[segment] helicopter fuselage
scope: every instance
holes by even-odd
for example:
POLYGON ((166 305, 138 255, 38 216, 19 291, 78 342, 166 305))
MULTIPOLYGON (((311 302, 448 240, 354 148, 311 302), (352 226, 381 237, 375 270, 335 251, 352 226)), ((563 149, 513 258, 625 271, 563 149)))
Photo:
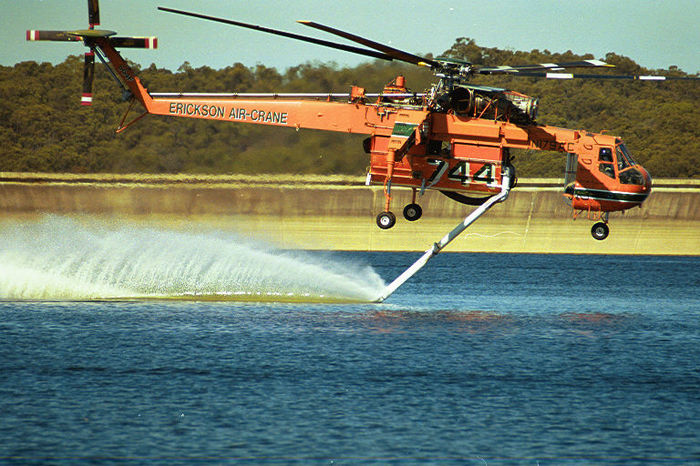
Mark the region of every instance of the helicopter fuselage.
POLYGON ((575 172, 566 180, 565 193, 575 211, 584 211, 589 214, 625 210, 642 204, 651 191, 651 179, 646 170, 634 161, 620 139, 609 135, 536 124, 520 124, 475 116, 450 110, 434 111, 425 105, 424 96, 395 90, 391 93, 385 92, 371 101, 363 93, 349 94, 290 95, 194 94, 181 93, 144 95, 144 103, 149 113, 163 115, 288 127, 298 129, 314 129, 368 135, 363 148, 370 158, 366 184, 409 187, 423 192, 428 189, 485 197, 501 192, 500 181, 503 167, 511 164, 510 149, 544 150, 565 153, 575 165, 575 172))
POLYGON ((590 218, 603 220, 604 224, 595 224, 592 232, 595 239, 604 239, 608 233, 608 213, 641 205, 651 192, 651 179, 647 171, 634 161, 620 139, 609 135, 536 124, 537 99, 507 90, 474 86, 462 83, 455 78, 443 78, 423 94, 409 92, 402 76, 389 83, 380 94, 366 94, 364 89, 354 86, 348 94, 149 93, 135 74, 107 38, 99 37, 90 40, 103 51, 135 101, 139 101, 150 114, 277 126, 299 129, 313 129, 365 135, 364 150, 371 157, 366 183, 384 185, 385 209, 376 219, 380 228, 392 228, 396 218, 390 211, 391 187, 400 186, 413 188, 413 202, 403 210, 407 220, 418 220, 422 211, 415 201, 416 195, 428 189, 437 190, 460 202, 477 206, 502 191, 505 170, 510 184, 516 182, 509 149, 550 150, 567 154, 567 171, 564 194, 573 207, 574 217, 583 212, 590 218), (596 235, 595 228, 604 229, 604 234, 596 235))

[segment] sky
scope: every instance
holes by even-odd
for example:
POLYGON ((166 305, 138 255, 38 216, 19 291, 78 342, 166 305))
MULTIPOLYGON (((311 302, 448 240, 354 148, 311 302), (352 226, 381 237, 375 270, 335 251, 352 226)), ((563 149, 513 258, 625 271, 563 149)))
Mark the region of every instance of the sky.
MULTIPOLYGON (((298 24, 295 20, 311 20, 343 30, 413 53, 438 55, 450 48, 458 37, 471 37, 480 46, 529 51, 535 49, 559 52, 591 53, 597 58, 603 58, 608 51, 627 56, 646 68, 657 69, 675 65, 689 73, 700 73, 700 0, 688 0, 363 0, 341 1, 302 0, 101 0, 101 28, 116 31, 121 35, 158 36, 158 50, 122 50, 124 57, 146 66, 151 64, 175 70, 186 60, 194 67, 206 65, 218 69, 239 62, 247 66, 260 64, 281 69, 307 62, 333 62, 341 66, 354 66, 370 58, 249 30, 160 11, 156 7, 162 6, 196 12, 341 42, 341 38, 298 24)), ((61 63, 69 54, 82 54, 85 50, 81 43, 26 42, 26 29, 72 30, 88 28, 86 0, 0 0, 0 65, 10 66, 22 61, 61 63)))

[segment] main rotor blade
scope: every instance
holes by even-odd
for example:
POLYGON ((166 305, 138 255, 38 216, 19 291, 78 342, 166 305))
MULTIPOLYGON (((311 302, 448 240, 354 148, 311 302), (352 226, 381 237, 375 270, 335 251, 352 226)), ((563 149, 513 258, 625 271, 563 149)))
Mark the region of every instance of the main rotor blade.
POLYGON ((398 60, 422 66, 436 67, 439 66, 438 62, 399 50, 344 31, 310 21, 297 21, 298 23, 324 31, 344 38, 366 46, 384 53, 398 60))
POLYGON ((345 51, 358 54, 391 61, 393 57, 387 54, 352 46, 340 44, 311 37, 296 34, 236 21, 195 13, 163 7, 158 7, 159 10, 193 17, 251 29, 271 34, 290 38, 345 51))
POLYGON ((543 70, 558 71, 570 68, 610 67, 614 67, 615 66, 599 60, 581 60, 581 61, 558 63, 547 63, 510 66, 482 67, 484 68, 478 68, 477 73, 482 74, 497 74, 506 73, 519 74, 524 71, 534 71, 543 70))
POLYGON ((43 30, 27 30, 26 35, 26 41, 79 41, 82 39, 71 34, 67 31, 43 30))
POLYGON ((547 72, 549 73, 525 72, 513 74, 513 76, 524 77, 535 77, 551 79, 597 79, 601 80, 605 79, 624 80, 654 81, 677 80, 699 80, 700 77, 694 77, 688 76, 684 77, 674 76, 648 75, 609 75, 587 74, 559 73, 547 72))
POLYGON ((88 0, 88 8, 89 24, 91 30, 96 26, 100 25, 99 4, 99 0, 88 0))
POLYGON ((90 106, 92 103, 92 91, 94 76, 94 59, 95 53, 91 50, 85 53, 83 85, 83 90, 81 98, 81 105, 86 106, 90 106))

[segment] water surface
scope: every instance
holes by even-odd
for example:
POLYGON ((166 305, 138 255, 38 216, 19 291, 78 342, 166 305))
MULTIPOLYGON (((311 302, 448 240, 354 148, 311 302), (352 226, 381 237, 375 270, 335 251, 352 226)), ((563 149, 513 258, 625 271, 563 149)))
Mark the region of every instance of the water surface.
MULTIPOLYGON (((473 254, 440 254, 384 304, 341 304, 127 301, 4 301, 0 305, 0 461, 71 464, 129 461, 154 463, 229 462, 295 464, 599 464, 700 463, 700 257, 473 254)), ((420 255, 405 253, 307 253, 317 259, 371 271, 388 283, 420 255)))

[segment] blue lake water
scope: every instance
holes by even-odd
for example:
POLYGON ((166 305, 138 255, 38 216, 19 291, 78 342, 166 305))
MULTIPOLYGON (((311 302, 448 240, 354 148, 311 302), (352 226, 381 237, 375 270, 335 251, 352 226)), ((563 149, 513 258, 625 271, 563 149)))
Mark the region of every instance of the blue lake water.
MULTIPOLYGON (((84 276, 78 288, 79 271, 28 264, 8 255, 0 265, 0 289, 4 294, 0 309, 0 463, 72 464, 130 462, 154 464, 224 463, 229 462, 292 464, 700 464, 700 257, 479 254, 440 254, 383 304, 329 304, 129 300, 85 298, 93 284, 84 276), (62 274, 57 280, 75 291, 77 302, 62 294, 52 301, 50 292, 26 278, 62 274)), ((418 257, 416 253, 297 253, 278 269, 285 274, 314 268, 309 277, 300 272, 289 289, 303 293, 304 279, 312 293, 319 293, 316 273, 338 274, 342 268, 356 277, 355 287, 372 289, 393 279, 418 257)), ((248 260, 245 282, 269 290, 274 286, 254 275, 265 267, 252 267, 248 260)), ((121 284, 102 276, 99 292, 107 281, 113 291, 121 284)), ((129 275, 139 275, 135 265, 129 275)))

